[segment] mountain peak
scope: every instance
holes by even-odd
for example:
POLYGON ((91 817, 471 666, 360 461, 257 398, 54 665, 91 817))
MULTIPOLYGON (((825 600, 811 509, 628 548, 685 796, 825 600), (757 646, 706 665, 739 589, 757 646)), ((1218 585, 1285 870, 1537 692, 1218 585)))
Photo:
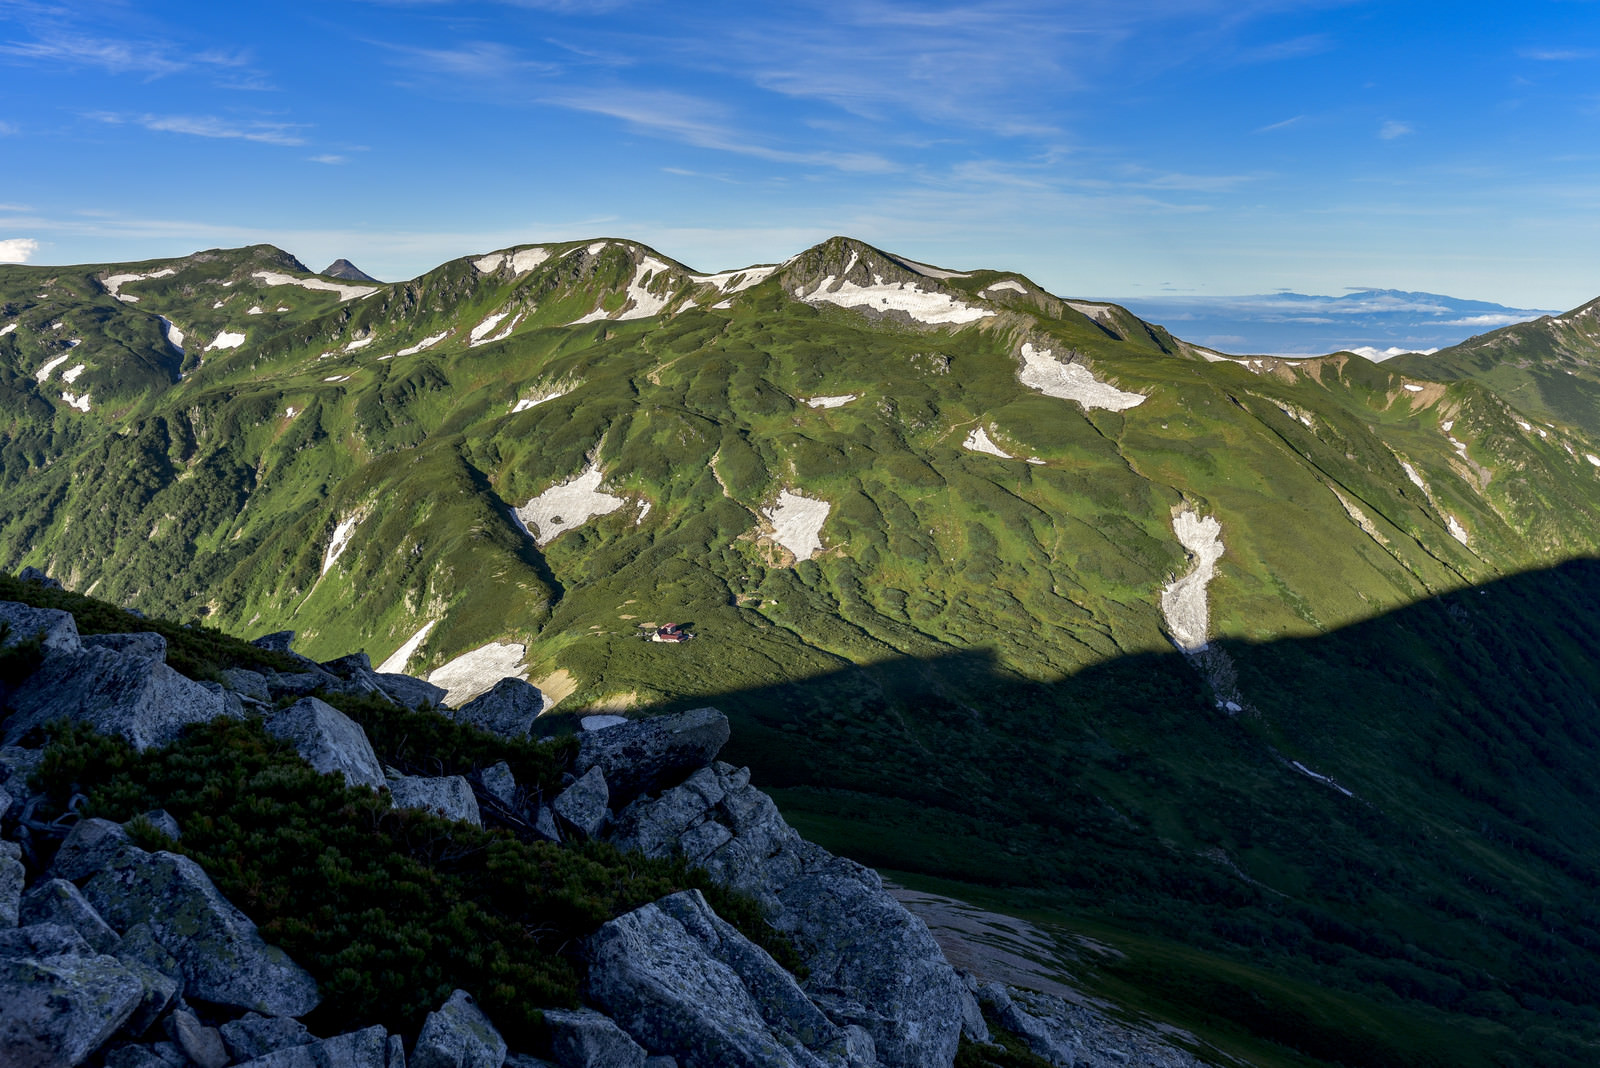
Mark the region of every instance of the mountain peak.
POLYGON ((352 281, 377 283, 379 280, 362 271, 347 259, 339 258, 319 273, 323 276, 352 281))

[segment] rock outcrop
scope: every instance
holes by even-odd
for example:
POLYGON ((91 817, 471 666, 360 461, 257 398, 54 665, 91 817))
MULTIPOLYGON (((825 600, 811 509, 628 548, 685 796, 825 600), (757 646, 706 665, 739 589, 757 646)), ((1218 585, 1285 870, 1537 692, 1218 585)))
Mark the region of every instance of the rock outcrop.
POLYGON ((580 776, 597 767, 604 774, 613 802, 620 805, 641 794, 677 784, 697 769, 709 765, 731 735, 727 717, 714 708, 703 708, 582 733, 574 771, 580 776))
POLYGON ((476 826, 482 825, 479 807, 471 786, 463 776, 424 777, 400 776, 387 780, 394 807, 427 810, 447 819, 458 820, 476 826))
POLYGON ((507 738, 524 739, 531 735, 534 722, 543 710, 543 697, 538 689, 524 680, 512 677, 503 679, 488 691, 447 714, 457 721, 507 738))
POLYGON ((120 736, 140 750, 174 741, 184 727, 226 715, 227 705, 222 696, 184 677, 155 656, 94 646, 48 656, 39 669, 9 696, 12 714, 6 722, 3 743, 15 744, 58 718, 85 725, 101 733, 120 736))
POLYGON ((376 788, 385 784, 383 770, 362 728, 342 712, 316 697, 306 697, 285 709, 267 717, 264 724, 268 732, 291 743, 313 768, 325 774, 340 773, 349 785, 376 788))

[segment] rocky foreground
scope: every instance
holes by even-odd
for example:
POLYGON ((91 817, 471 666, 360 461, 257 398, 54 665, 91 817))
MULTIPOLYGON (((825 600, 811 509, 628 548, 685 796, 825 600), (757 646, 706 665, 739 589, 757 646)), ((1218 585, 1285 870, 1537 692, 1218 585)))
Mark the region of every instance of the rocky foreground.
POLYGON ((1083 1017, 1054 1000, 953 970, 926 926, 889 895, 874 872, 802 839, 743 770, 715 760, 730 730, 725 716, 710 708, 585 731, 558 795, 529 798, 503 761, 466 776, 405 776, 382 766, 361 725, 316 695, 361 693, 410 708, 421 706, 508 738, 526 738, 542 704, 537 689, 512 679, 459 710, 442 706, 443 691, 408 676, 374 672, 364 654, 319 664, 291 653, 287 633, 259 640, 296 670, 222 672, 222 681, 196 682, 166 664, 167 642, 157 633, 80 635, 71 613, 0 601, 0 651, 27 646, 39 657, 32 671, 0 694, 0 1065, 16 1068, 469 1068, 730 1066, 896 1068, 952 1065, 962 1044, 992 1049, 987 1014, 1049 1064, 1196 1064, 1191 1055, 1154 1041, 1133 1050, 1107 1048, 1083 1017), (767 922, 788 937, 804 964, 791 973, 716 913, 697 889, 674 893, 603 923, 582 945, 582 1006, 543 1009, 545 1039, 537 1049, 512 1050, 469 990, 456 990, 412 1036, 370 1026, 323 1038, 300 1022, 322 1003, 316 978, 261 934, 181 849, 183 827, 161 809, 138 818, 175 849, 141 849, 127 826, 74 813, 46 821, 32 778, 43 760, 44 728, 64 720, 124 739, 140 752, 173 741, 191 724, 252 715, 319 771, 387 796, 394 807, 424 808, 474 825, 493 824, 550 842, 606 841, 651 857, 682 857, 758 903, 767 922))

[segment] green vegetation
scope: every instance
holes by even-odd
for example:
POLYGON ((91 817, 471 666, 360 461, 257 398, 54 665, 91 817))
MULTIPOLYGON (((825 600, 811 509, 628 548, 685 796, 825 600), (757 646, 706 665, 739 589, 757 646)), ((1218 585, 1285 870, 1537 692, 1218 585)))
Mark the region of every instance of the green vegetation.
MULTIPOLYGON (((488 641, 524 642, 535 680, 564 670, 576 686, 562 713, 618 702, 652 709, 716 702, 735 719, 731 758, 750 763, 802 830, 854 858, 922 877, 956 879, 1002 908, 1047 910, 1149 947, 1098 981, 1140 986, 1169 1010, 1184 995, 1161 974, 1183 975, 1201 1022, 1348 1064, 1409 1063, 1424 1039, 1461 1064, 1576 1064, 1594 1060, 1600 928, 1584 890, 1600 880, 1593 786, 1595 575, 1581 560, 1600 551, 1600 428, 1575 335, 1518 359, 1365 361, 1349 355, 1260 365, 1210 361, 1118 308, 1092 318, 1051 297, 1008 295, 974 326, 931 328, 792 299, 852 263, 975 303, 996 272, 933 283, 860 244, 835 239, 807 252, 726 306, 672 264, 648 284, 698 295, 671 315, 566 325, 618 299, 649 251, 625 243, 549 245, 550 259, 516 278, 459 261, 359 300, 253 281, 257 270, 291 271, 282 253, 262 247, 173 260, 174 275, 131 284, 140 304, 113 301, 95 282, 114 269, 0 268, 0 317, 21 324, 0 347, 0 566, 31 565, 111 602, 246 635, 293 627, 307 655, 388 654, 433 623, 410 668, 422 673, 488 641), (1203 681, 1167 641, 1160 592, 1190 565, 1171 521, 1185 507, 1219 520, 1226 549, 1209 590, 1210 628, 1228 670, 1203 681), (597 462, 622 506, 539 547, 509 511, 597 462), (1117 413, 1039 394, 1017 380, 1023 340, 1079 362, 1144 403, 1117 413), (796 562, 773 544, 764 514, 784 489, 829 502, 821 554, 796 562), (82 414, 35 376, 71 336, 95 405, 82 414), (637 640, 640 623, 688 621, 700 638, 681 649, 637 640), (196 338, 177 369, 153 319, 159 312, 196 338), (223 329, 247 331, 246 345, 196 354, 223 329), (470 332, 496 314, 506 338, 474 345, 470 332), (963 447, 980 427, 1010 459, 963 447), (330 539, 342 523, 351 538, 330 563, 330 539), (826 409, 808 399, 856 396, 826 409)), ((488 755, 386 709, 353 707, 402 767, 423 771, 477 767, 488 755)), ((209 646, 211 629, 167 628, 175 666, 202 677, 240 650, 209 646)), ((518 776, 543 782, 550 759, 531 749, 515 758, 518 776)))
MULTIPOLYGON (((793 965, 795 953, 761 918, 757 907, 679 861, 653 861, 597 843, 563 847, 443 820, 424 812, 390 809, 388 798, 312 771, 297 754, 253 721, 204 724, 166 748, 138 755, 120 741, 65 727, 53 738, 37 780, 60 805, 75 791, 89 795, 86 814, 124 821, 161 806, 178 818, 184 835, 176 844, 147 827, 141 845, 179 851, 198 861, 229 899, 257 921, 266 939, 283 947, 318 979, 325 1000, 314 1018, 336 1032, 376 1023, 411 1032, 458 986, 473 992, 511 1041, 536 1041, 540 1006, 575 1005, 580 971, 576 944, 610 918, 680 889, 699 888, 721 915, 793 965)), ((561 743, 550 743, 537 754, 558 770, 561 743)))

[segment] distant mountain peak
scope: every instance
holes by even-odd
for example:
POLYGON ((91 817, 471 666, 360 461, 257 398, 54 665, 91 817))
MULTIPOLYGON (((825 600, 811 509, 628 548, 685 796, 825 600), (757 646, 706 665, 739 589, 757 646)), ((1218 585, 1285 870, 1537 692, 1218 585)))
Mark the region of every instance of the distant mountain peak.
POLYGON ((347 259, 339 258, 319 273, 323 276, 352 281, 378 283, 379 280, 362 271, 347 259))

